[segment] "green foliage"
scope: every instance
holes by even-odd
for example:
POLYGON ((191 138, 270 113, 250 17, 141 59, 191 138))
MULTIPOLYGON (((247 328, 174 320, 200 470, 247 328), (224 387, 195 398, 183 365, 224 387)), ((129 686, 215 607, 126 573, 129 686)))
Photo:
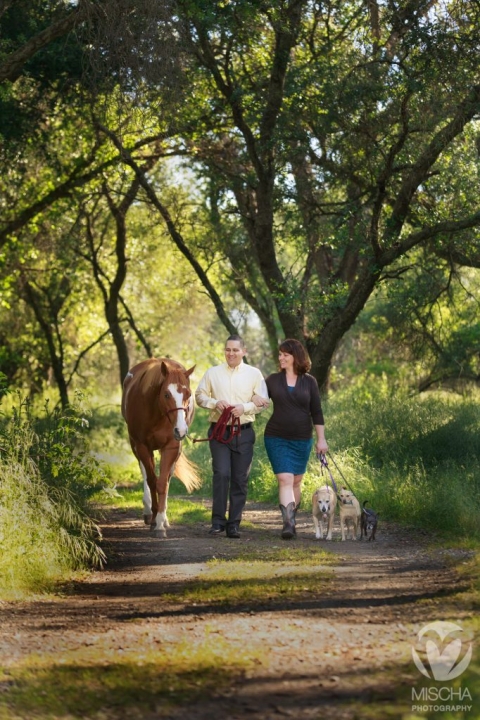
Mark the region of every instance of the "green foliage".
MULTIPOLYGON (((2 151, 12 158, 22 143, 45 141, 51 128, 51 117, 58 112, 59 104, 77 104, 79 97, 78 86, 85 74, 79 33, 68 33, 68 38, 55 38, 47 46, 40 48, 29 59, 26 55, 26 64, 19 71, 11 83, 3 83, 0 92, 0 137, 6 141, 2 151)), ((30 40, 46 29, 66 11, 65 3, 60 0, 34 0, 30 2, 7 3, 11 5, 0 15, 0 67, 10 54, 23 50, 30 40)))
POLYGON ((0 531, 2 550, 0 558, 0 588, 3 593, 43 590, 66 577, 66 573, 92 565, 102 565, 104 555, 98 544, 100 534, 86 500, 106 481, 98 464, 89 454, 83 429, 85 421, 72 409, 66 414, 46 409, 45 418, 34 419, 28 402, 19 400, 13 409, 10 417, 3 417, 0 429, 0 531))
MULTIPOLYGON (((36 432, 29 453, 49 487, 66 488, 83 504, 105 484, 105 476, 97 460, 90 454, 86 433, 89 423, 88 417, 80 413, 87 411, 78 404, 61 411, 58 407, 51 410, 46 403, 43 417, 33 422, 36 432)), ((13 422, 23 422, 20 414, 13 422)), ((29 418, 27 407, 27 420, 33 421, 29 418)), ((77 395, 77 400, 81 399, 81 395, 77 395)))
MULTIPOLYGON (((411 396, 402 388, 374 378, 362 377, 355 385, 332 397, 327 406, 327 434, 332 452, 342 472, 361 500, 368 499, 371 506, 386 518, 444 533, 451 533, 459 537, 478 537, 478 515, 480 508, 480 424, 477 395, 463 397, 441 393, 411 396)), ((338 473, 331 467, 335 478, 339 479, 338 473)))
MULTIPOLYGON (((141 168, 153 156, 162 158, 147 177, 166 213, 161 219, 145 211, 140 190, 128 219, 128 272, 111 326, 118 347, 121 333, 132 359, 148 351, 189 355, 191 345, 214 327, 193 272, 177 251, 179 245, 188 250, 219 293, 222 317, 246 326, 255 312, 274 355, 278 336, 303 333, 314 358, 314 373, 326 382, 332 353, 365 304, 376 282, 397 279, 399 257, 411 256, 412 233, 429 258, 389 305, 388 321, 401 329, 403 343, 415 350, 429 346, 422 356, 429 383, 457 368, 462 377, 474 377, 479 334, 469 321, 474 312, 446 316, 459 297, 448 297, 440 310, 414 317, 421 304, 408 299, 431 293, 445 271, 431 273, 440 259, 478 266, 478 233, 467 217, 476 209, 477 129, 465 106, 466 128, 457 115, 477 77, 478 9, 468 4, 450 3, 430 13, 425 4, 418 8, 380 3, 376 29, 365 2, 300 4, 179 2, 174 17, 168 4, 140 2, 130 14, 124 5, 110 0, 83 26, 32 55, 17 83, 2 85, 0 97, 11 141, 1 151, 0 195, 5 195, 2 220, 14 223, 15 264, 0 280, 0 302, 9 312, 0 327, 0 359, 16 382, 31 381, 38 390, 53 364, 47 350, 56 338, 58 359, 68 379, 81 356, 83 376, 96 374, 82 354, 87 347, 106 376, 114 359, 112 347, 96 346, 107 327, 102 317, 111 287, 119 288, 110 201, 122 205, 133 177, 102 133, 98 118, 121 140, 141 168), (88 102, 82 92, 81 62, 85 47, 111 92, 88 102), (37 316, 16 301, 21 285, 11 287, 21 271, 22 281, 35 279, 37 316), (180 242, 172 254, 162 234, 166 214, 180 242), (456 230, 421 234, 433 224, 464 220, 456 230), (40 113, 28 123, 15 115, 15 106, 40 113), (41 309, 44 329, 56 325, 49 343, 37 327, 41 309), (163 117, 158 108, 171 108, 172 87, 176 111, 163 117), (45 313, 47 306, 57 305, 57 313, 45 313), (443 128, 456 128, 449 140, 443 128), (13 143, 15 131, 23 142, 13 143), (141 94, 147 107, 138 107, 141 94), (61 188, 69 177, 73 186, 61 188), (89 180, 75 183, 85 173, 89 180)), ((0 53, 6 56, 71 9, 59 1, 41 2, 11 4, 0 19, 0 53)), ((394 371, 377 361, 375 370, 394 371)))
MULTIPOLYGON (((351 486, 361 502, 365 500, 384 518, 446 534, 454 533, 459 538, 478 537, 478 514, 480 510, 480 424, 477 395, 463 396, 438 392, 412 396, 398 384, 388 381, 386 377, 362 376, 353 384, 333 393, 324 406, 327 439, 331 450, 328 460, 330 470, 338 487, 345 483, 351 486)), ((264 448, 263 431, 271 410, 257 416, 255 424, 256 442, 248 492, 248 500, 278 505, 278 487, 264 448)), ((211 498, 212 488, 211 458, 207 441, 193 444, 187 441, 183 444, 185 453, 199 468, 204 484, 193 494, 198 498, 211 498)), ((117 479, 122 499, 113 497, 108 501, 124 506, 141 508, 142 492, 137 464, 133 462, 123 480, 117 469, 110 471, 110 476, 117 479)), ((303 482, 302 508, 308 511, 312 492, 320 485, 330 482, 330 476, 312 453, 303 482)), ((191 438, 206 438, 208 426, 207 413, 198 410, 191 431, 191 438)), ((170 486, 171 510, 177 518, 184 501, 177 507, 175 496, 185 496, 185 487, 174 478, 170 486)), ((187 515, 195 510, 204 518, 205 508, 187 503, 187 515)), ((128 462, 128 453, 123 456, 123 462, 128 462)))
POLYGON ((475 268, 462 268, 437 258, 434 262, 422 252, 409 253, 408 262, 398 262, 395 267, 396 279, 378 290, 369 300, 354 326, 344 337, 341 345, 335 355, 331 379, 331 389, 339 389, 359 374, 375 377, 382 383, 382 376, 388 377, 391 385, 406 382, 413 388, 423 391, 433 388, 451 388, 460 391, 477 381, 480 370, 480 315, 479 270, 475 268))
POLYGON ((476 395, 462 397, 446 393, 434 393, 422 395, 411 395, 403 388, 387 382, 386 378, 380 379, 363 377, 343 392, 335 395, 329 403, 329 410, 335 412, 329 423, 344 447, 356 447, 364 458, 374 467, 381 468, 393 461, 400 467, 421 462, 426 468, 436 468, 449 460, 460 465, 480 456, 480 422, 476 395))
MULTIPOLYGON (((343 478, 354 490, 362 503, 366 499, 384 518, 442 533, 453 533, 464 538, 478 535, 478 514, 480 510, 480 424, 477 396, 460 397, 452 394, 436 393, 412 396, 406 391, 384 379, 362 377, 357 383, 333 394, 325 404, 326 432, 331 451, 328 465, 337 485, 343 485, 343 478)), ((268 413, 259 416, 256 421, 257 440, 249 486, 249 500, 278 504, 278 487, 263 446, 263 428, 268 418, 268 413)), ((330 477, 313 454, 303 481, 303 508, 308 510, 311 494, 321 484, 330 483, 330 477)), ((200 465, 205 481, 199 494, 211 494, 211 473, 208 446, 200 452, 196 448, 191 456, 200 465)))

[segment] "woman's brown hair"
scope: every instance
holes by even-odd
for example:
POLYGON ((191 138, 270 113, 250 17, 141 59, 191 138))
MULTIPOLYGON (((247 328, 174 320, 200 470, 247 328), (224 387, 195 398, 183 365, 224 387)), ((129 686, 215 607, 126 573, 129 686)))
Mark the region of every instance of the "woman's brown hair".
POLYGON ((306 373, 311 369, 311 362, 307 352, 301 342, 295 339, 286 339, 279 345, 279 351, 287 353, 292 355, 294 359, 294 371, 298 376, 306 373))

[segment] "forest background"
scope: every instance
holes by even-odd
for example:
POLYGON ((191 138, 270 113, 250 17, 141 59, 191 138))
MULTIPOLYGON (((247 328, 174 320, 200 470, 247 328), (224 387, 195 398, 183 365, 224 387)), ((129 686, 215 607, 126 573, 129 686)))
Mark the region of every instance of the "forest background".
MULTIPOLYGON (((15 547, 3 567, 12 567, 32 541, 14 539, 7 522, 9 510, 19 504, 19 474, 25 478, 24 500, 43 491, 50 514, 44 530, 49 538, 64 532, 73 562, 101 560, 93 522, 85 508, 101 487, 113 487, 122 471, 112 467, 109 449, 126 440, 118 409, 121 381, 131 365, 148 356, 170 356, 195 369, 194 385, 208 365, 221 361, 225 336, 236 331, 246 338, 250 360, 266 374, 275 369, 279 339, 295 336, 306 344, 327 410, 329 436, 346 473, 366 482, 381 513, 393 514, 392 491, 399 516, 446 529, 453 496, 465 538, 475 534, 479 498, 478 395, 480 336, 479 79, 480 8, 478 2, 270 1, 53 1, 2 0, 0 7, 0 370, 8 398, 3 400, 2 531, 15 547), (422 507, 412 507, 421 488, 422 507)), ((260 452, 251 484, 260 499, 274 499, 260 452)), ((204 466, 208 494, 208 469, 199 449, 194 458, 204 466)))

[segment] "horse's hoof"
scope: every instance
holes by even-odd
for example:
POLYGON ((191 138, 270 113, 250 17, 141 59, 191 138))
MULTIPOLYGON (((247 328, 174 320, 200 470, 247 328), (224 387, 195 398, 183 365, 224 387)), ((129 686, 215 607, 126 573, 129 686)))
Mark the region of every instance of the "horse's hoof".
POLYGON ((143 517, 145 525, 150 525, 152 522, 152 516, 151 514, 149 515, 144 515, 143 517))
POLYGON ((150 523, 150 528, 149 528, 152 533, 157 530, 156 526, 156 522, 152 522, 154 523, 150 523))
POLYGON ((154 536, 157 538, 161 539, 165 539, 167 536, 165 529, 157 529, 156 531, 155 529, 154 536))

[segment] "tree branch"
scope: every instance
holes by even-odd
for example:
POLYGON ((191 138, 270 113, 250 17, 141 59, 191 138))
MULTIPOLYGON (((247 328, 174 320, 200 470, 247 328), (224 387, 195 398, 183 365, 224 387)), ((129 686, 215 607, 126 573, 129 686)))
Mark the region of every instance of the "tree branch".
POLYGON ((270 146, 273 132, 276 126, 277 118, 283 102, 285 77, 290 61, 290 54, 297 38, 303 8, 305 0, 293 0, 288 6, 286 19, 275 33, 275 46, 265 108, 260 125, 260 141, 264 149, 270 146))
POLYGON ((85 1, 80 0, 78 7, 71 11, 64 17, 54 22, 48 27, 26 42, 25 45, 12 53, 5 59, 0 67, 0 83, 6 80, 14 82, 21 76, 23 67, 28 60, 32 57, 40 50, 54 40, 65 35, 85 20, 88 14, 89 4, 85 1))
MULTIPOLYGON (((89 156, 81 162, 67 179, 36 202, 24 210, 13 220, 7 223, 0 232, 0 249, 10 236, 25 226, 28 222, 59 200, 65 198, 75 189, 83 186, 98 176, 105 170, 117 164, 121 158, 117 155, 109 160, 103 162, 93 169, 83 175, 79 174, 95 161, 95 152, 99 149, 96 145, 89 156)), ((152 143, 157 143, 161 136, 153 136, 136 142, 133 149, 138 150, 152 143)), ((155 158, 170 156, 171 153, 156 153, 155 158)))
POLYGON ((110 334, 110 327, 99 336, 99 337, 83 350, 78 354, 76 361, 74 365, 66 383, 67 387, 69 386, 75 374, 76 374, 81 361, 88 353, 90 350, 103 340, 103 338, 110 334))
POLYGON ((436 134, 413 167, 412 172, 405 178, 395 201, 385 238, 392 240, 398 236, 407 216, 411 201, 420 184, 425 181, 429 171, 440 155, 450 142, 462 132, 465 126, 480 111, 480 85, 475 85, 459 106, 456 114, 452 120, 436 134))
MULTIPOLYGON (((469 228, 480 226, 480 210, 478 212, 460 221, 446 221, 433 226, 426 227, 421 230, 411 234, 395 244, 392 248, 384 251, 381 256, 377 259, 380 266, 385 267, 412 248, 426 240, 441 234, 453 234, 469 228)), ((474 263, 472 267, 478 267, 474 263)), ((467 256, 459 254, 465 258, 467 256)))
POLYGON ((238 331, 228 317, 220 297, 211 283, 207 275, 190 250, 187 246, 181 234, 177 229, 167 209, 160 201, 157 196, 155 191, 149 182, 144 172, 135 161, 128 149, 123 146, 117 136, 105 126, 99 124, 98 126, 112 142, 119 151, 125 163, 133 169, 148 198, 161 215, 166 225, 170 235, 176 246, 188 261, 201 281, 214 305, 219 318, 230 334, 236 334, 238 331))
POLYGON ((465 251, 457 247, 449 246, 445 249, 439 248, 435 248, 433 251, 438 258, 450 261, 458 265, 466 267, 480 268, 480 250, 468 255, 465 251))

